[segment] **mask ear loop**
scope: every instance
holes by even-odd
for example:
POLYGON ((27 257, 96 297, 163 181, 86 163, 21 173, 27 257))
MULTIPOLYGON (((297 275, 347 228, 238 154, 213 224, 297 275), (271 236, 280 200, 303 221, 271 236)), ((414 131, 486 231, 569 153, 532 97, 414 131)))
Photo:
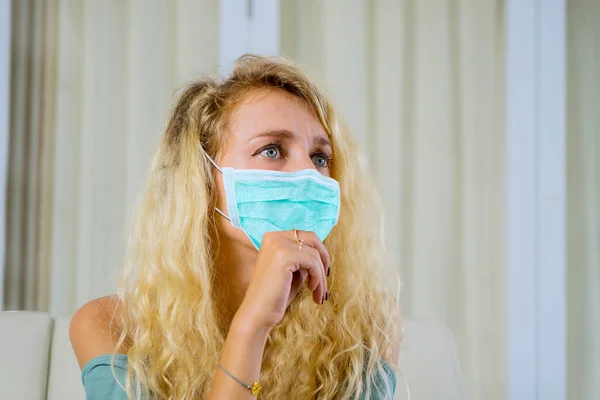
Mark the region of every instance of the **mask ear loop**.
MULTIPOLYGON (((204 149, 203 147, 202 149, 204 154, 207 158, 218 171, 222 173, 222 170, 217 164, 208 154, 204 149)), ((215 210, 222 216, 226 219, 230 221, 232 219, 219 209, 220 208, 215 207, 215 210)))
POLYGON ((218 171, 222 173, 222 170, 217 164, 208 154, 203 147, 203 149, 202 149, 204 154, 212 164, 218 171))
POLYGON ((230 217, 226 215, 217 207, 215 207, 215 210, 222 216, 226 219, 230 221, 231 221, 230 217))

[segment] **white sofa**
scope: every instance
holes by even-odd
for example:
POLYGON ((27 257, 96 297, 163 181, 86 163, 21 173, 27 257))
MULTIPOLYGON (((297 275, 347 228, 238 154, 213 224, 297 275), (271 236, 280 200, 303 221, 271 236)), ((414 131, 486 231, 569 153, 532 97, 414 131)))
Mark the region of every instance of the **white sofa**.
MULTIPOLYGON (((69 318, 63 317, 54 319, 45 313, 18 311, 0 312, 0 400, 68 400, 85 398, 80 378, 80 371, 71 346, 68 335, 69 318)), ((400 369, 408 381, 412 400, 457 400, 465 398, 454 339, 451 333, 441 324, 429 321, 408 320, 405 324, 405 334, 400 357, 400 369)), ((403 378, 399 374, 395 399, 408 399, 403 378)))

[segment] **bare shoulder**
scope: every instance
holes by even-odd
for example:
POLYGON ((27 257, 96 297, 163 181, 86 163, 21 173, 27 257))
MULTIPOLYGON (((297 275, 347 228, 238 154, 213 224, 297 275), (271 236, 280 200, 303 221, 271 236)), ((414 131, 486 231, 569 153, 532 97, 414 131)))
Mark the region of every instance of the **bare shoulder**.
MULTIPOLYGON (((111 353, 115 350, 121 330, 120 328, 121 324, 120 302, 116 296, 105 296, 93 300, 85 304, 75 312, 71 320, 69 330, 69 334, 72 346, 81 368, 92 359, 101 355, 111 353)), ((129 345, 125 345, 120 347, 118 353, 126 353, 128 349, 129 345)))

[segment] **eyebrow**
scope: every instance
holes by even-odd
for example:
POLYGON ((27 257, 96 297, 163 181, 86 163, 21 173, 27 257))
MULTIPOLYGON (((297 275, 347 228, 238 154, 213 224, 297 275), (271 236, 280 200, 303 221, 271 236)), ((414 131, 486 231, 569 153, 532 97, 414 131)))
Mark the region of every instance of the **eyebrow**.
MULTIPOLYGON (((269 130, 261 132, 254 136, 253 139, 265 137, 270 137, 277 138, 283 140, 290 140, 294 139, 297 135, 293 132, 289 130, 285 129, 276 129, 274 130, 269 130)), ((313 143, 322 145, 332 147, 331 141, 327 138, 320 135, 313 139, 313 143)))

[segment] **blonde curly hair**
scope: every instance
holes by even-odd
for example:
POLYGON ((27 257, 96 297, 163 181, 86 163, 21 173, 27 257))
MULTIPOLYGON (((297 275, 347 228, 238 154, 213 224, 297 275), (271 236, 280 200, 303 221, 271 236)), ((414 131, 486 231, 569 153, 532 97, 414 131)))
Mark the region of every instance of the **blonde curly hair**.
POLYGON ((221 318, 223 311, 216 300, 214 258, 219 246, 214 208, 217 200, 216 186, 210 164, 202 154, 203 147, 214 159, 224 145, 232 112, 247 92, 259 89, 283 90, 303 100, 321 123, 333 146, 332 177, 340 183, 341 207, 339 223, 324 241, 333 261, 329 280, 330 300, 317 308, 305 286, 291 304, 283 319, 270 333, 265 349, 261 373, 262 399, 350 399, 369 398, 377 392, 390 393, 391 381, 372 379, 377 375, 385 377, 382 360, 392 360, 392 350, 398 334, 399 313, 396 300, 386 285, 390 277, 397 277, 387 263, 381 206, 355 142, 342 126, 329 103, 310 80, 296 66, 284 59, 246 55, 239 58, 230 77, 226 79, 209 79, 190 84, 181 94, 172 112, 163 138, 152 164, 148 186, 132 228, 127 259, 117 293, 120 304, 120 329, 117 349, 127 342, 132 343, 127 353, 129 364, 125 388, 130 399, 150 398, 176 400, 205 398, 225 340, 221 318))

